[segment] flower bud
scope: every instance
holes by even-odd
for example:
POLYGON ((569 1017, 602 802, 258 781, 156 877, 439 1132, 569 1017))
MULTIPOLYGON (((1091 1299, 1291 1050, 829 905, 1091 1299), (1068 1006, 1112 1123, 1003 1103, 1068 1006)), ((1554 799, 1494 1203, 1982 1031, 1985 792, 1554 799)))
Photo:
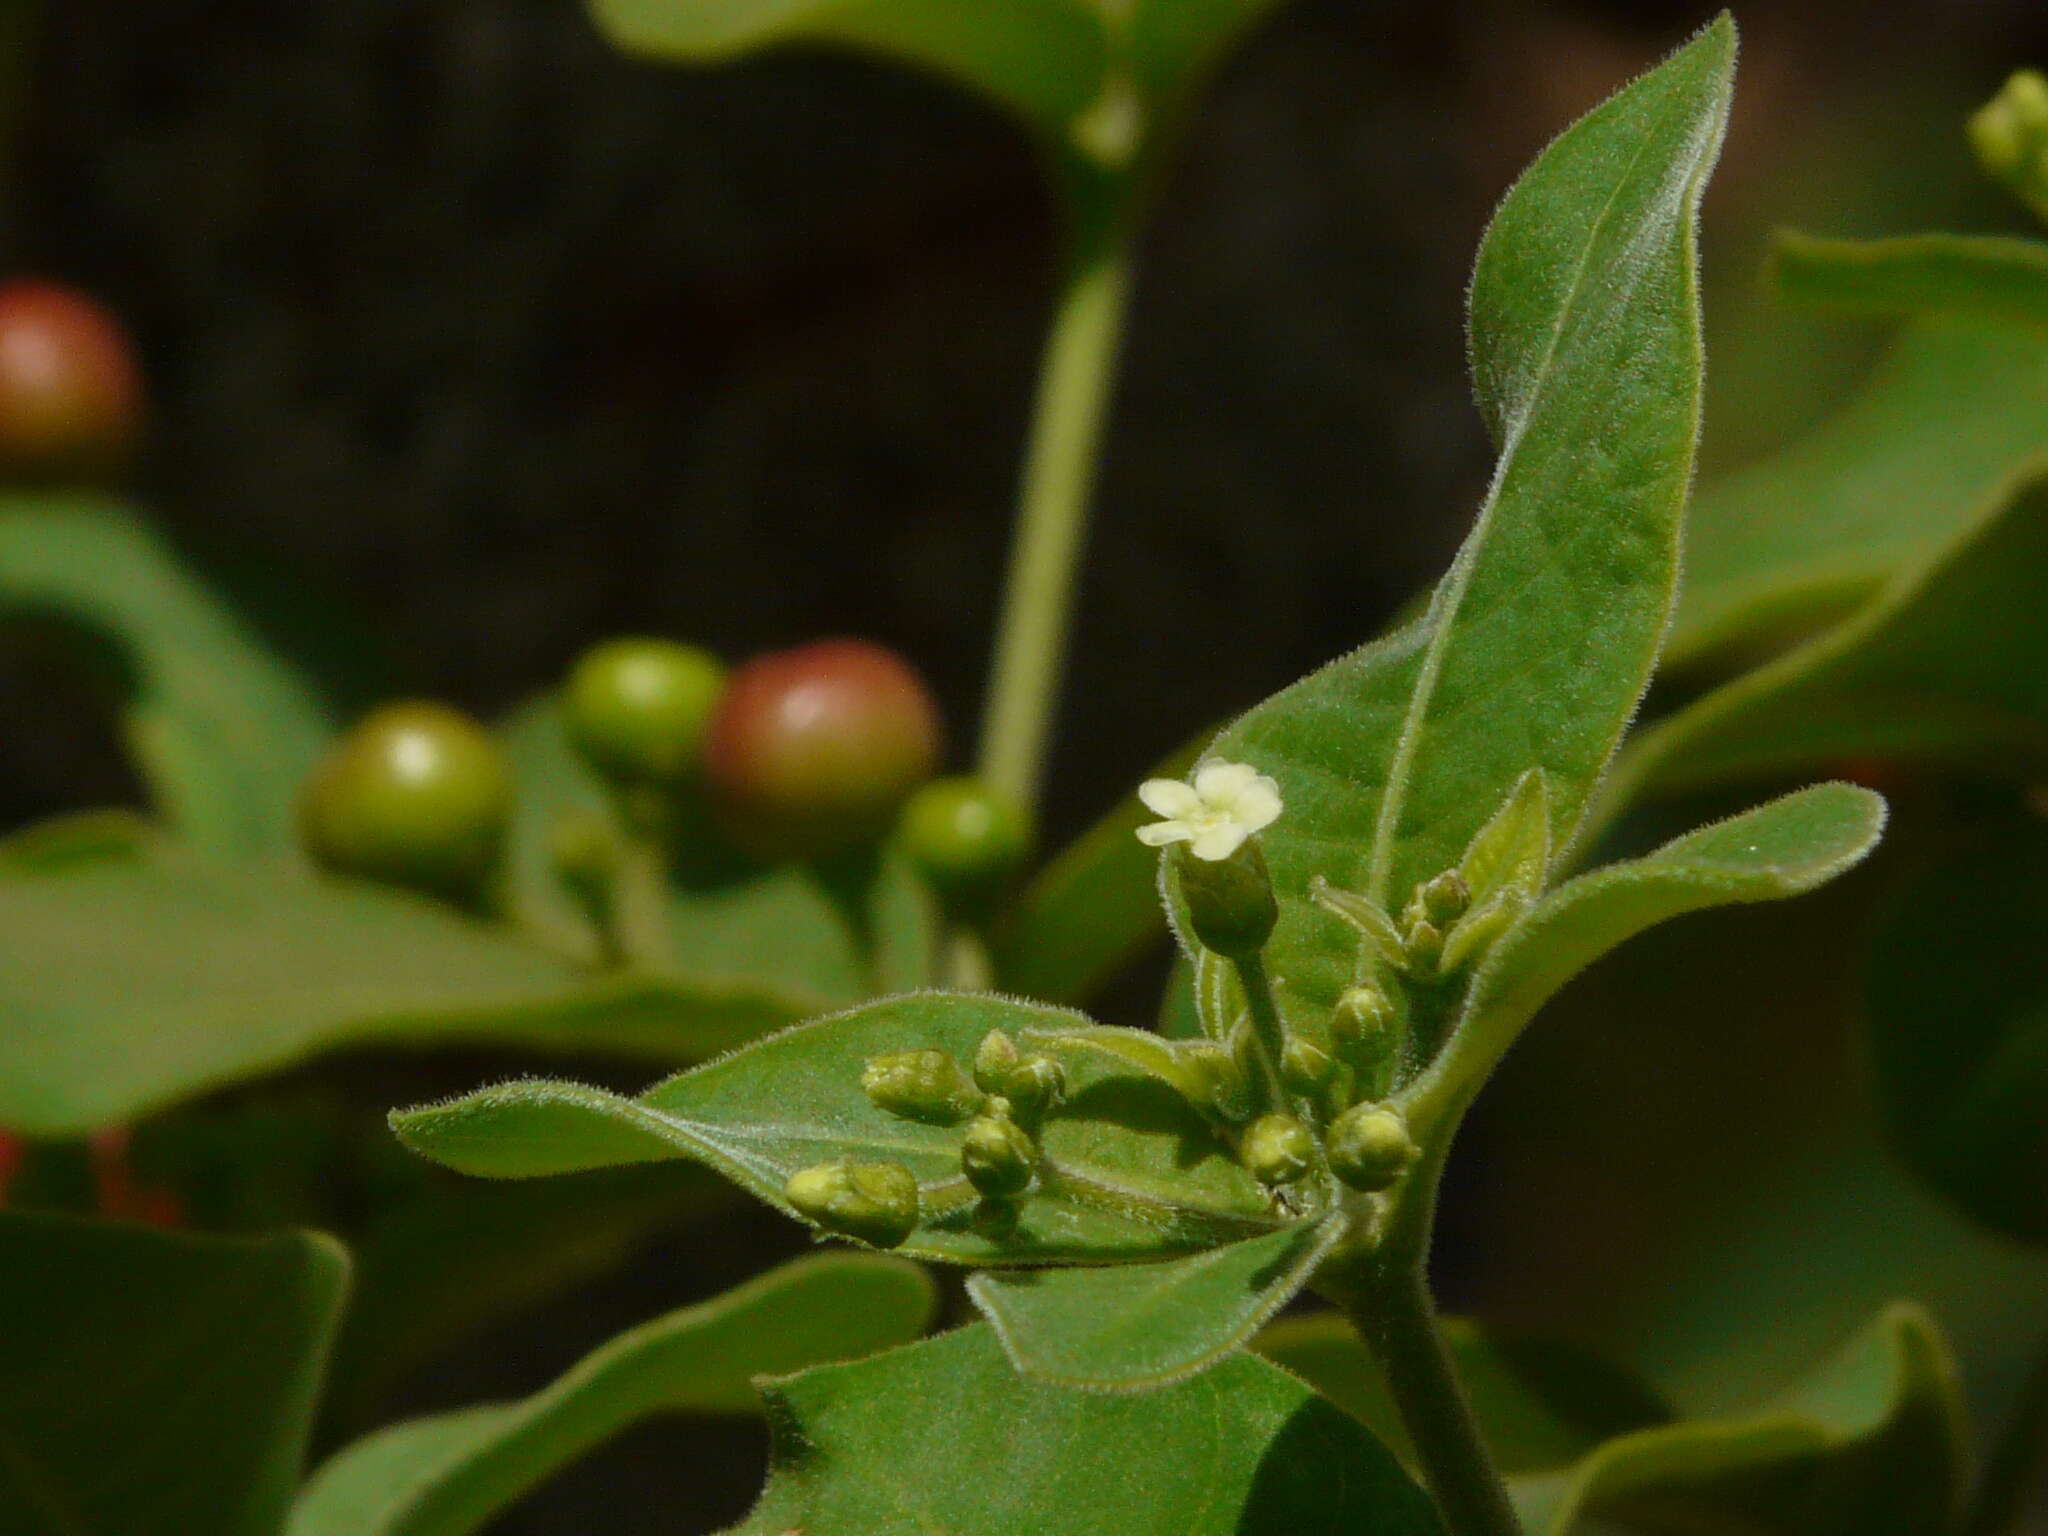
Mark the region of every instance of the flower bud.
POLYGON ((1444 946, 1444 935, 1440 928, 1423 916, 1409 925, 1403 939, 1405 964, 1410 974, 1420 979, 1432 979, 1438 974, 1444 946))
POLYGON ((1186 844, 1175 845, 1172 859, 1195 938, 1205 947, 1230 959, 1255 957, 1269 939, 1278 919, 1278 907, 1264 858, 1257 843, 1249 839, 1227 858, 1210 861, 1193 856, 1186 844))
POLYGON ((1347 989, 1338 999, 1332 1018, 1332 1038, 1337 1056, 1355 1069, 1366 1092, 1376 1097, 1391 1086, 1393 1067, 1401 1046, 1401 1031, 1397 1010, 1384 992, 1374 986, 1360 986, 1347 989))
POLYGON ((847 1157, 801 1170, 790 1178, 783 1193, 788 1204, 800 1215, 823 1229, 883 1248, 899 1246, 914 1230, 921 1214, 918 1184, 911 1170, 900 1163, 858 1163, 847 1157))
POLYGON ((1240 1149, 1240 1160, 1248 1171, 1264 1185, 1277 1186, 1293 1183, 1305 1176, 1313 1168, 1315 1148, 1313 1135, 1302 1122, 1290 1115, 1274 1113, 1263 1116, 1246 1129, 1240 1149))
POLYGON ((1199 1090, 1190 1094, 1199 1109, 1221 1113, 1227 1119, 1238 1120, 1250 1113, 1251 1104, 1248 1080, 1231 1053, 1211 1040, 1184 1042, 1179 1051, 1180 1058, 1200 1085, 1199 1090))
POLYGON ((1006 1077, 1003 1090, 1012 1107, 1015 1118, 1024 1124, 1033 1125, 1064 1099, 1066 1088, 1066 1072, 1061 1063, 1049 1056, 1034 1054, 1022 1058, 1006 1077))
POLYGON ((1299 1036, 1290 1036, 1284 1047, 1280 1065, 1282 1080, 1290 1092, 1306 1098, 1315 1098, 1327 1088, 1337 1069, 1337 1061, 1316 1043, 1299 1036))
POLYGON ((986 1093, 999 1094, 1006 1092, 1009 1075, 1016 1067, 1020 1059, 1016 1046, 1006 1032, 998 1029, 989 1031, 978 1047, 973 1065, 974 1082, 986 1093))
POLYGON ((1463 876, 1456 869, 1443 871, 1418 887, 1417 896, 1422 915, 1439 928, 1446 928, 1466 911, 1470 904, 1471 893, 1463 876))
POLYGON ((934 1125, 954 1125, 979 1109, 984 1098, 947 1052, 935 1048, 869 1057, 862 1074, 862 1087, 876 1107, 899 1117, 934 1125))
POLYGON ((1968 131, 1979 162, 1990 176, 2006 185, 2044 217, 2048 217, 2048 77, 2033 69, 2016 72, 1999 93, 1969 120, 1968 131))
POLYGON ((1367 1192, 1382 1190, 1394 1183, 1414 1160, 1418 1151, 1401 1113, 1383 1105, 1366 1103, 1355 1106, 1333 1122, 1329 1134, 1328 1153, 1333 1171, 1348 1185, 1367 1192))
POLYGON ((962 1149, 962 1171, 977 1191, 992 1199, 1005 1199, 1022 1193, 1030 1183, 1037 1152, 1036 1145, 1005 1111, 978 1115, 966 1128, 962 1149))

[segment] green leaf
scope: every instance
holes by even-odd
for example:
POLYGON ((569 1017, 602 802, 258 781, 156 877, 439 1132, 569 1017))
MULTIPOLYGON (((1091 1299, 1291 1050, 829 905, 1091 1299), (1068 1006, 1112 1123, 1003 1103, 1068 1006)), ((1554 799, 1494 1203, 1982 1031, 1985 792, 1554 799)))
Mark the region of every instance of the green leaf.
POLYGON ((2048 335, 2036 328, 1965 316, 1942 316, 1906 325, 1856 397, 1832 419, 1784 451, 1702 490, 1689 519, 1684 590, 1663 658, 1666 668, 1698 662, 1837 621, 1897 572, 1920 562, 1982 513, 2019 467, 2048 448, 2048 335))
POLYGON ((1451 866, 1529 768, 1547 776, 1553 847, 1565 847, 1649 676, 1674 596, 1680 526, 1698 427, 1700 368, 1693 217, 1728 111, 1735 38, 1726 18, 1567 130, 1515 185, 1491 225, 1479 254, 1471 295, 1473 369, 1483 413, 1502 450, 1494 481, 1470 536, 1417 624, 1332 664, 1254 709, 1216 738, 1212 756, 1251 763, 1278 780, 1287 810, 1263 836, 1282 912, 1266 961, 1286 986, 1291 1016, 1324 1014, 1352 977, 1357 941, 1344 925, 1301 898, 1314 875, 1398 910, 1416 884, 1451 866))
POLYGON ((990 1322, 1020 1374, 1037 1380, 1112 1391, 1142 1391, 1167 1386, 1217 1363, 1239 1347, 1299 1291, 1347 1228, 1340 1215, 1162 1263, 979 1273, 967 1282, 970 1296, 990 1322))
POLYGON ((0 1212, 0 1312, 10 1321, 0 1345, 0 1528, 27 1533, 120 1532, 124 1536, 272 1536, 280 1528, 305 1450, 327 1344, 341 1307, 348 1261, 335 1243, 310 1233, 234 1239, 0 1212))
POLYGON ((127 693, 122 721, 127 743, 166 822, 181 837, 209 854, 240 855, 294 847, 293 804, 299 785, 330 739, 325 710, 303 680, 271 653, 220 599, 197 579, 148 525, 112 503, 0 497, 0 613, 54 619, 104 643, 119 660, 127 693))
POLYGON ((1778 291, 1789 300, 1865 314, 1912 317, 1932 313, 1960 313, 2031 326, 2048 326, 2048 243, 2013 238, 1938 233, 1870 241, 1827 239, 1782 231, 1773 243, 1771 276, 1778 291))
POLYGON ((859 1083, 864 1063, 878 1054, 937 1047, 965 1063, 991 1028, 1022 1034, 1087 1021, 1059 1010, 986 995, 930 993, 887 999, 791 1029, 657 1085, 635 1100, 560 1081, 512 1083, 393 1116, 394 1129, 413 1149, 464 1172, 490 1177, 525 1177, 681 1157, 701 1160, 787 1213, 782 1190, 793 1173, 842 1156, 907 1165, 924 1187, 926 1222, 901 1249, 912 1256, 975 1264, 1138 1261, 1202 1248, 1277 1226, 1268 1198, 1186 1101, 1157 1080, 1103 1057, 1074 1058, 1066 1103, 1042 1128, 1044 1151, 1058 1171, 1024 1202, 1016 1230, 997 1236, 977 1228, 971 1190, 960 1173, 960 1131, 896 1118, 871 1105, 859 1083))
POLYGON ((36 1135, 73 1135, 348 1044, 500 1043, 628 1052, 673 1062, 700 1058, 779 1021, 787 1010, 775 996, 744 992, 692 996, 671 983, 627 976, 602 981, 438 903, 382 887, 330 879, 267 862, 224 868, 160 847, 150 857, 91 863, 40 878, 0 880, 0 1126, 36 1135))
POLYGON ((1993 841, 1952 854, 1920 876, 1886 916, 1870 949, 1863 996, 1878 1103, 1889 1138, 1908 1164, 1974 1219, 2010 1238, 2048 1246, 2048 1022, 2048 947, 2042 943, 2043 900, 2048 900, 2048 830, 2031 820, 2001 827, 1993 841))
POLYGON ((286 1536, 465 1536, 584 1453, 636 1421, 661 1412, 730 1413, 754 1410, 753 1376, 868 1353, 916 1338, 929 1322, 937 1300, 931 1282, 917 1267, 875 1255, 829 1254, 800 1259, 707 1302, 629 1330, 587 1357, 551 1385, 523 1401, 479 1407, 393 1426, 344 1449, 317 1471, 293 1509, 286 1536))
MULTIPOLYGON (((1471 1319, 1441 1318, 1438 1323, 1479 1427, 1503 1473, 1510 1475, 1554 1469, 1572 1463, 1617 1435, 1670 1420, 1669 1408, 1636 1377, 1581 1349, 1555 1341, 1501 1330, 1471 1319)), ((1416 1465, 1413 1449, 1385 1376, 1343 1316, 1327 1312, 1285 1319, 1267 1328, 1254 1343, 1258 1352, 1296 1374, 1361 1421, 1410 1466, 1416 1465)))
POLYGON ((1572 880, 1550 893, 1500 942, 1474 979, 1452 1046, 1417 1085, 1409 1112, 1421 1118, 1442 1111, 1474 1089, 1538 1010, 1577 973, 1632 936, 1671 918, 1716 906, 1781 899, 1814 889, 1860 861, 1876 844, 1886 817, 1882 797, 1860 787, 1834 782, 1810 787, 1680 837, 1641 859, 1612 864, 1572 880))
POLYGON ((160 837, 156 829, 146 818, 121 807, 62 814, 27 826, 0 839, 0 876, 35 875, 66 872, 86 864, 141 857, 160 837))
POLYGON ((2048 460, 2043 460, 1924 563, 1904 570, 1853 618, 1705 696, 1638 736, 1624 753, 1605 796, 1611 808, 1640 793, 1670 794, 1711 784, 1820 767, 1858 754, 2037 772, 2048 759, 2048 614, 2039 592, 2048 571, 2048 460))
POLYGON ((1518 1481, 1513 1491, 1529 1536, 1564 1536, 1576 1529, 1609 1529, 1605 1522, 1652 1531, 1737 1530, 1757 1536, 1941 1536, 1954 1516, 1962 1465, 1961 1410, 1948 1351, 1933 1323, 1915 1307, 1898 1303, 1813 1374, 1751 1414, 1642 1429, 1609 1442, 1568 1471, 1518 1481))
POLYGON ((592 0, 595 20, 614 44, 629 52, 694 63, 721 61, 773 46, 819 43, 876 52, 952 78, 997 100, 1043 133, 1056 135, 1099 94, 1109 51, 1104 19, 1096 6, 1074 0, 982 0, 965 7, 952 0, 592 0))
POLYGON ((1240 1355, 1193 1379, 1144 1395, 1108 1395, 1061 1388, 1017 1378, 991 1330, 978 1325, 855 1364, 819 1368, 764 1387, 774 1440, 769 1492, 745 1532, 859 1532, 863 1536, 928 1536, 935 1531, 1076 1536, 1435 1536, 1442 1530, 1430 1501, 1364 1429, 1283 1372, 1250 1355, 1240 1355))

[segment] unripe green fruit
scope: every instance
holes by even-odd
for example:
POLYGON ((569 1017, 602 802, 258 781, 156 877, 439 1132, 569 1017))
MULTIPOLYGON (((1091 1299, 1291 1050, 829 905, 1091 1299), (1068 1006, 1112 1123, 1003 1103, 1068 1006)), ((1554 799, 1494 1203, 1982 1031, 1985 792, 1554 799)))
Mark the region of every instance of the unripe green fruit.
POLYGON ((759 657, 734 671, 711 723, 703 753, 707 782, 725 829, 743 849, 765 859, 818 859, 874 840, 887 830, 907 796, 931 775, 939 759, 941 733, 936 707, 918 675, 896 654, 866 642, 836 639, 759 657))
POLYGON ((696 770, 705 735, 725 685, 725 667, 708 651, 663 639, 634 637, 609 640, 587 651, 571 670, 562 695, 563 726, 572 744, 599 773, 619 782, 672 784, 689 778, 696 770))
POLYGON ((513 796, 511 779, 497 745, 481 725, 459 710, 433 702, 406 702, 378 708, 343 735, 307 781, 299 802, 300 831, 310 855, 329 870, 448 895, 472 892, 495 861, 509 820, 513 796))
POLYGON ((1262 1183, 1271 1186, 1290 1184, 1304 1177, 1313 1168, 1315 1148, 1313 1135, 1302 1122, 1289 1115, 1275 1113, 1263 1116, 1247 1127, 1241 1146, 1241 1162, 1262 1183))
POLYGON ((1006 1112, 991 1112, 977 1117, 968 1125, 962 1144, 962 1173, 983 1196, 1002 1200, 1022 1193, 1031 1181, 1037 1148, 1031 1139, 1006 1112))
POLYGON ((871 1102, 888 1113, 927 1124, 954 1125, 966 1118, 982 1105, 984 1095, 970 1082, 949 1054, 937 1048, 874 1056, 867 1061, 860 1081, 871 1102))
POLYGON ((1332 1123, 1329 1136, 1328 1153, 1333 1171, 1346 1183, 1365 1192, 1383 1190, 1397 1181, 1415 1159, 1418 1151, 1403 1117, 1392 1108, 1368 1103, 1355 1106, 1332 1123))
POLYGON ((962 776, 937 779, 917 790, 905 804, 898 825, 898 840, 909 859, 939 893, 957 906, 983 906, 999 895, 1023 863, 1032 842, 1028 819, 1021 807, 976 777, 962 776))
POLYGON ((140 381, 128 338, 108 312, 82 293, 52 282, 21 280, 0 284, 0 474, 15 480, 99 479, 119 467, 132 448, 142 413, 140 381))
POLYGON ((922 1212, 917 1178, 908 1167, 895 1162, 859 1163, 844 1157, 837 1161, 808 1167, 791 1176, 784 1188, 785 1200, 799 1214, 824 1229, 883 1248, 899 1247, 915 1229, 922 1212))

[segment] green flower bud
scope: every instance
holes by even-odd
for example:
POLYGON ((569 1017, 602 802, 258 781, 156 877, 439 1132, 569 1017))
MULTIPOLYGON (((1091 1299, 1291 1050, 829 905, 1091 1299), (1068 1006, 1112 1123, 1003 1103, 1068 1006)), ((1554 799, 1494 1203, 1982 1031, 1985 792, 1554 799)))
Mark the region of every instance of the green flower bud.
POLYGON ((725 667, 706 650, 658 638, 619 638, 591 648, 572 667, 561 697, 563 727, 574 748, 600 773, 615 781, 671 784, 695 775, 704 737, 725 685, 725 667))
POLYGON ((1327 1088, 1337 1070, 1337 1062, 1330 1054, 1313 1042, 1298 1036, 1290 1036, 1285 1044, 1280 1064, 1283 1083, 1293 1094, 1313 1099, 1327 1088))
POLYGON ((1418 1152, 1402 1114, 1384 1105, 1366 1103, 1352 1107, 1332 1124, 1329 1135, 1328 1153, 1333 1171, 1347 1184, 1364 1191, 1381 1191, 1394 1183, 1414 1160, 1418 1152))
POLYGON ((1290 1115, 1274 1113, 1263 1116, 1248 1127, 1241 1143, 1240 1161, 1263 1185, 1278 1186, 1293 1183, 1305 1176, 1314 1165, 1315 1145, 1313 1135, 1302 1122, 1290 1115))
POLYGON ((976 1117, 967 1127, 962 1146, 962 1171, 975 1189, 988 1198, 1001 1200, 1021 1194, 1031 1182, 1037 1149, 1031 1138, 1011 1118, 1006 1111, 986 1113, 976 1117))
POLYGON ((2044 217, 2048 217, 2048 77, 2033 69, 2016 72, 1999 93, 1969 120, 1968 133, 1981 165, 1990 176, 2006 185, 2044 217))
POLYGON ((867 1060, 860 1083, 876 1107, 903 1118, 935 1125, 957 1125, 982 1106, 983 1096, 944 1050, 928 1049, 874 1056, 867 1060))
POLYGON ((973 1066, 974 1082, 985 1092, 998 1095, 1006 1091, 1009 1076, 1020 1060, 1019 1052, 1007 1032, 997 1029, 985 1035, 977 1050, 973 1066))
POLYGON ((1444 936, 1441 929, 1424 917, 1410 924, 1404 936, 1404 958, 1408 973, 1421 979, 1432 979, 1438 974, 1444 946, 1444 936))
POLYGON ((1466 911, 1471 902, 1471 893, 1463 876, 1456 870, 1445 870, 1418 888, 1417 897, 1422 915, 1439 928, 1446 928, 1466 911))
POLYGON ((1195 938, 1205 947, 1228 958, 1246 958, 1257 954, 1269 939, 1278 919, 1278 907, 1265 861, 1257 841, 1249 839, 1227 858, 1210 861, 1193 856, 1187 844, 1174 845, 1172 859, 1195 938))
POLYGON ((1332 1018, 1332 1039, 1337 1055, 1356 1070, 1367 1093, 1377 1096, 1390 1087, 1393 1067, 1401 1046, 1401 1029, 1397 1010, 1385 993, 1375 986, 1361 986, 1348 989, 1339 997, 1332 1018))
POLYGON ((1005 1079, 1004 1094, 1010 1101, 1015 1118, 1026 1124, 1036 1125, 1041 1118, 1064 1099, 1066 1088, 1066 1073, 1061 1063, 1049 1056, 1035 1054, 1021 1059, 1005 1079))
POLYGON ((856 1163, 850 1157, 800 1170, 790 1178, 783 1191, 788 1204, 801 1216, 823 1229, 883 1248, 897 1247, 914 1231, 920 1216, 919 1184, 910 1169, 899 1163, 856 1163))
POLYGON ((1249 1114, 1252 1106, 1248 1080, 1231 1053, 1210 1040, 1185 1042, 1177 1053, 1200 1088, 1190 1094, 1199 1109, 1221 1113, 1226 1119, 1239 1120, 1249 1114))

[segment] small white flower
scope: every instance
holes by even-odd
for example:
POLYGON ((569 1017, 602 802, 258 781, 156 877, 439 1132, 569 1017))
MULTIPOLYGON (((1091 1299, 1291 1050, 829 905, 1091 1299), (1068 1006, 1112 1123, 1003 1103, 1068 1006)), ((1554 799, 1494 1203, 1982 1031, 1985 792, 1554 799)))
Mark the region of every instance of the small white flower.
POLYGON ((1151 847, 1186 841, 1194 858, 1216 862, 1232 856, 1250 836, 1276 821, 1283 807, 1276 781, 1244 763, 1212 762, 1197 768, 1191 783, 1165 779, 1146 780, 1137 792, 1146 807, 1165 819, 1136 829, 1138 838, 1151 847))

